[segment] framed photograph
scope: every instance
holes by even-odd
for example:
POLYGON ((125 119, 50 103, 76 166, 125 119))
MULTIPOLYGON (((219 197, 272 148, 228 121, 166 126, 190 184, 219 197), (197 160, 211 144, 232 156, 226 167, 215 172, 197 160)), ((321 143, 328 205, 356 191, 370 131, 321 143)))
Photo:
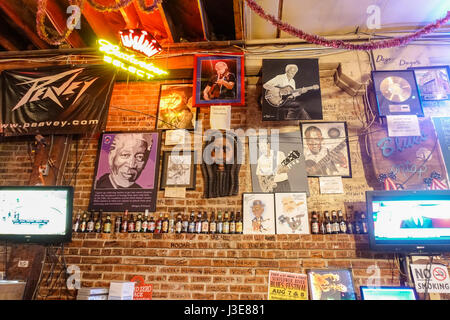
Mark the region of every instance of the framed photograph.
POLYGON ((156 129, 161 130, 171 130, 182 129, 191 130, 195 129, 196 121, 198 117, 198 108, 192 107, 192 84, 163 84, 160 88, 160 95, 159 97, 157 125, 156 129))
POLYGON ((307 209, 307 197, 306 193, 295 193, 288 192, 284 193, 275 193, 275 202, 276 224, 276 230, 277 234, 310 234, 309 221, 307 209))
POLYGON ((340 176, 344 178, 350 178, 352 174, 348 140, 348 136, 346 122, 306 122, 300 124, 302 134, 303 146, 305 160, 306 172, 309 177, 334 176, 340 176))
POLYGON ((297 128, 290 132, 281 132, 276 135, 260 135, 249 137, 250 160, 250 164, 252 183, 252 192, 305 192, 309 195, 309 190, 305 166, 305 162, 300 130, 297 128))
POLYGON ((185 152, 164 151, 162 161, 162 169, 161 173, 160 190, 163 190, 167 187, 183 187, 189 190, 195 190, 196 179, 196 166, 194 160, 194 151, 185 152))
POLYGON ((103 132, 100 137, 99 146, 93 184, 89 206, 89 210, 99 210, 119 212, 127 210, 131 211, 156 210, 157 186, 161 137, 159 132, 103 132))
POLYGON ((264 193, 243 193, 243 234, 276 234, 274 199, 274 194, 264 193))
POLYGON ((307 271, 308 281, 308 285, 310 292, 310 300, 356 300, 356 296, 354 288, 352 273, 350 269, 312 269, 307 271))
POLYGON ((377 104, 379 116, 396 115, 411 115, 424 116, 416 80, 415 73, 413 70, 385 70, 383 71, 372 71, 372 77, 377 104))
POLYGON ((243 54, 233 54, 228 54, 211 55, 205 54, 198 54, 194 56, 194 86, 193 88, 194 100, 193 106, 228 105, 244 105, 245 98, 244 71, 244 58, 243 54))
POLYGON ((263 94, 261 100, 263 121, 277 121, 308 120, 312 119, 317 120, 323 119, 322 110, 318 59, 263 59, 262 72, 263 94))
POLYGON ((449 66, 430 66, 428 67, 418 67, 408 68, 414 71, 419 91, 420 97, 422 101, 433 101, 450 100, 450 70, 449 66))

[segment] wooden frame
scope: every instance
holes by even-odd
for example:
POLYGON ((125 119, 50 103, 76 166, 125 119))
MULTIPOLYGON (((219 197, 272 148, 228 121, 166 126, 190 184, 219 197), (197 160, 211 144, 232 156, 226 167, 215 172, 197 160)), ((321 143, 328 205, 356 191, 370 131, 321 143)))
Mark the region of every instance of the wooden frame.
POLYGON ((165 190, 166 187, 180 187, 185 188, 188 190, 195 190, 196 182, 196 166, 194 161, 195 157, 195 151, 182 151, 178 152, 168 151, 164 151, 162 159, 161 177, 160 184, 160 190, 165 190), (171 157, 175 157, 181 161, 172 162, 171 157), (187 161, 187 157, 190 157, 190 163, 186 163, 187 161), (171 170, 172 174, 168 176, 168 174, 171 170), (170 170, 169 167, 172 163, 172 167, 170 170))

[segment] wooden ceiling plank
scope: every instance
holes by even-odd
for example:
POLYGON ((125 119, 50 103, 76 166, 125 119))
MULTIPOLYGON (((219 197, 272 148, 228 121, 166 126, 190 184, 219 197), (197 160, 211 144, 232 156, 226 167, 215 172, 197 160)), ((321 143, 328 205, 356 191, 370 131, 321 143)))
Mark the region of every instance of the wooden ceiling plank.
POLYGON ((233 0, 233 8, 234 14, 235 28, 236 40, 242 40, 243 38, 242 16, 242 2, 239 0, 233 0))
MULTIPOLYGON (((62 12, 59 6, 53 1, 48 1, 46 8, 46 14, 49 19, 57 31, 61 35, 65 32, 67 28, 67 18, 62 12)), ((77 48, 85 47, 86 46, 83 40, 78 33, 75 28, 68 37, 67 41, 72 47, 77 48)))
MULTIPOLYGON (((140 18, 137 13, 135 7, 131 5, 129 5, 124 8, 120 8, 120 12, 126 24, 126 28, 128 29, 132 29, 141 28, 142 23, 141 22, 140 18)), ((117 3, 120 0, 116 0, 117 3)))
POLYGON ((35 21, 25 21, 24 15, 22 13, 23 7, 15 0, 0 0, 0 7, 13 21, 17 26, 17 27, 21 29, 29 39, 38 49, 47 49, 52 47, 37 35, 35 28, 35 21), (32 25, 33 27, 29 26, 32 25))
POLYGON ((169 26, 173 25, 172 21, 168 12, 165 12, 162 5, 160 4, 158 4, 158 10, 164 26, 167 36, 167 42, 172 43, 174 43, 174 36, 173 32, 175 31, 175 27, 170 28, 172 27, 169 26))
POLYGON ((97 11, 93 8, 92 8, 88 2, 85 2, 83 12, 82 12, 87 21, 98 38, 102 38, 109 41, 113 41, 118 42, 118 34, 114 32, 114 28, 111 27, 107 21, 106 17, 102 13, 97 11))

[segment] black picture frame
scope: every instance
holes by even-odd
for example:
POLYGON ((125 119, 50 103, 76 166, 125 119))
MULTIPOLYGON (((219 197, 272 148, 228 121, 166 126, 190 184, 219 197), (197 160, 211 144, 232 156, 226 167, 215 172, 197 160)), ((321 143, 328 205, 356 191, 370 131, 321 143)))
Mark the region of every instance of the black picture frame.
POLYGON ((340 176, 343 178, 352 178, 352 170, 351 166, 347 124, 345 121, 331 121, 329 122, 304 122, 300 123, 300 128, 303 146, 303 152, 305 159, 305 167, 308 177, 321 177, 340 176), (308 133, 316 129, 308 129, 312 127, 318 128, 322 137, 319 150, 311 150, 318 145, 309 136, 313 133, 308 133), (331 157, 329 153, 333 151, 339 152, 345 157, 345 162, 342 157, 340 163, 336 163, 331 157), (347 152, 340 152, 345 147, 347 152), (340 136, 344 133, 344 137, 340 136), (326 136, 324 133, 326 130, 326 136))
POLYGON ((414 70, 405 70, 382 70, 372 71, 371 74, 377 105, 378 113, 380 117, 384 117, 388 115, 416 115, 420 117, 424 116, 423 110, 414 70))
POLYGON ((420 99, 423 101, 441 101, 450 100, 450 67, 447 65, 441 65, 437 66, 415 67, 407 68, 414 71, 419 92, 420 99), (445 70, 446 79, 442 79, 443 83, 436 85, 447 92, 445 93, 433 93, 433 90, 440 89, 435 86, 430 82, 436 79, 437 75, 435 71, 434 76, 432 75, 427 75, 427 71, 429 73, 439 69, 445 70), (427 76, 432 77, 430 78, 426 78, 427 76))
POLYGON ((309 296, 311 300, 357 300, 354 284, 352 270, 348 268, 338 268, 334 269, 307 269, 306 272, 308 280, 309 296), (313 275, 316 273, 324 276, 325 280, 320 282, 324 285, 324 281, 330 283, 330 287, 328 291, 322 290, 319 291, 315 289, 322 289, 323 285, 319 287, 314 286, 313 275), (339 291, 339 285, 344 285, 347 290, 339 291), (334 274, 339 276, 337 277, 325 277, 325 276, 334 274), (323 296, 325 292, 326 297, 323 296), (346 275, 346 278, 342 277, 346 275))
MULTIPOLYGON (((175 187, 186 188, 186 190, 195 190, 196 186, 196 176, 195 151, 177 151, 176 154, 172 151, 163 151, 162 160, 161 172, 160 185, 160 190, 164 190, 168 187, 175 187), (175 156, 189 156, 191 161, 189 165, 181 164, 183 166, 189 166, 189 183, 168 183, 168 174, 170 162, 170 155, 175 156)), ((172 179, 186 179, 186 173, 179 173, 177 177, 172 177, 172 179)), ((178 171, 187 169, 178 167, 178 171)))

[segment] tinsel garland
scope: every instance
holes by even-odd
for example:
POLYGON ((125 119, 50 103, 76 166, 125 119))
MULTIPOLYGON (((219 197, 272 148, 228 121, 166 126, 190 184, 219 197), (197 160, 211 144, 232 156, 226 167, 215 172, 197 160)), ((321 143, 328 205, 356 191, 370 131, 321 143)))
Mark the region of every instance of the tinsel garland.
MULTIPOLYGON (((55 45, 56 46, 61 44, 66 41, 69 36, 74 29, 67 28, 63 35, 52 38, 51 39, 46 30, 45 23, 46 14, 47 0, 39 0, 37 9, 36 18, 36 27, 39 37, 51 45, 55 45)), ((68 1, 71 5, 75 5, 79 6, 81 11, 83 7, 84 0, 78 0, 80 1, 73 0, 68 1)))
POLYGON ((317 45, 339 49, 356 50, 368 50, 388 48, 402 46, 408 44, 408 43, 421 37, 426 34, 430 33, 444 25, 450 20, 450 10, 445 17, 436 21, 435 23, 430 24, 415 32, 407 36, 400 37, 374 42, 372 41, 360 44, 353 44, 339 40, 327 40, 326 38, 310 34, 305 32, 279 20, 279 19, 272 15, 266 13, 264 9, 253 0, 245 0, 250 8, 261 17, 272 24, 279 29, 283 31, 306 41, 317 45))
MULTIPOLYGON (((120 0, 113 5, 108 6, 99 4, 94 0, 87 0, 92 7, 98 11, 103 12, 107 12, 116 11, 121 9, 124 8, 130 4, 133 0, 120 0)), ((138 5, 140 9, 144 12, 149 13, 155 10, 162 1, 163 0, 154 0, 152 5, 148 6, 146 6, 146 0, 138 0, 138 5)))

